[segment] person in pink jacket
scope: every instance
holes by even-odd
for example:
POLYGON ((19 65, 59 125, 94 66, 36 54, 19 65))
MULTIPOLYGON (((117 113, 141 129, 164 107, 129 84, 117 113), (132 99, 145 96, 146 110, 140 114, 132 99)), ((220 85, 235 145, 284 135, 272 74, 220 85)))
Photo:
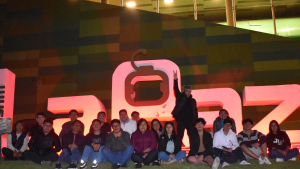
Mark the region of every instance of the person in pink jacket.
POLYGON ((158 154, 156 149, 157 143, 157 139, 155 133, 151 130, 149 130, 149 126, 146 120, 142 118, 138 121, 137 126, 137 130, 132 134, 131 139, 131 144, 134 148, 135 153, 133 154, 131 158, 134 163, 134 167, 136 168, 140 168, 145 165, 159 165, 159 162, 157 161, 158 157, 158 154))

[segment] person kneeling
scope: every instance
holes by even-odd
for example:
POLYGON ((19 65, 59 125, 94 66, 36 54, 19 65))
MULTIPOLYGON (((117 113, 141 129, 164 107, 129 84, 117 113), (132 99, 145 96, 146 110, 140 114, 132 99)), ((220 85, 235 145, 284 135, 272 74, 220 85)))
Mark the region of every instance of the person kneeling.
POLYGON ((178 144, 177 138, 178 138, 175 132, 174 127, 174 123, 172 122, 167 122, 165 125, 165 130, 164 128, 165 133, 160 136, 158 145, 158 149, 159 151, 158 156, 161 161, 161 164, 164 165, 164 164, 179 163, 183 162, 183 160, 186 156, 186 152, 185 151, 181 151, 181 145, 178 144))
POLYGON ((35 133, 31 139, 28 145, 30 149, 25 151, 24 154, 25 159, 28 160, 28 164, 32 164, 35 163, 50 166, 51 162, 55 162, 57 160, 58 156, 56 153, 60 151, 61 149, 60 141, 58 135, 52 130, 53 122, 53 121, 49 119, 45 119, 43 125, 43 131, 41 132, 35 133))
POLYGON ((120 120, 116 119, 115 119, 111 121, 111 125, 113 129, 113 132, 108 134, 106 139, 105 146, 102 150, 102 153, 106 159, 112 163, 113 163, 111 168, 113 169, 123 167, 127 167, 127 162, 129 162, 134 150, 133 146, 130 145, 130 135, 128 132, 124 131, 121 129, 120 120))
POLYGON ((70 164, 66 169, 77 168, 77 165, 80 161, 85 144, 84 143, 84 137, 82 134, 81 130, 82 122, 78 120, 76 120, 72 122, 71 131, 64 135, 62 139, 62 151, 57 161, 55 169, 62 169, 61 165, 62 161, 64 161, 70 164))
POLYGON ((149 130, 149 126, 146 120, 142 118, 138 121, 137 126, 137 130, 132 134, 131 139, 131 144, 134 148, 135 152, 132 156, 131 158, 134 163, 134 167, 136 168, 140 168, 145 165, 159 165, 159 163, 154 161, 158 159, 158 154, 156 148, 157 142, 157 138, 155 134, 152 130, 149 130))
POLYGON ((232 124, 232 120, 230 119, 225 119, 223 124, 223 128, 217 132, 215 133, 213 141, 213 150, 215 155, 220 158, 220 160, 222 164, 222 168, 230 165, 227 163, 234 163, 238 161, 239 158, 240 162, 239 165, 252 165, 246 161, 246 158, 243 153, 241 148, 239 146, 235 133, 231 130, 232 124))
POLYGON ((259 132, 256 130, 251 130, 251 129, 253 126, 253 122, 251 119, 247 118, 242 121, 243 127, 244 127, 244 131, 240 132, 237 137, 239 144, 247 160, 248 159, 257 159, 260 165, 265 163, 266 164, 270 165, 272 163, 268 160, 267 155, 267 153, 266 136, 260 132, 259 132), (264 157, 261 157, 261 153, 263 152, 264 157))
POLYGON ((103 156, 102 152, 107 134, 106 132, 100 132, 101 124, 100 120, 96 119, 95 118, 92 122, 93 132, 88 133, 85 138, 85 146, 82 157, 80 163, 80 169, 84 169, 87 168, 87 164, 88 158, 92 163, 92 167, 90 168, 94 169, 98 168, 99 163, 107 161, 107 159, 103 156))
POLYGON ((23 132, 23 126, 22 121, 17 121, 15 125, 15 130, 10 133, 12 134, 8 134, 7 137, 7 148, 5 147, 2 148, 2 152, 5 157, 5 160, 15 160, 24 159, 23 152, 27 149, 28 143, 28 137, 27 133, 23 132))
POLYGON ((206 122, 203 118, 199 118, 195 120, 195 127, 192 133, 191 137, 191 141, 190 150, 187 160, 188 162, 196 164, 201 164, 206 163, 211 167, 214 169, 217 169, 220 163, 220 161, 219 157, 214 158, 214 154, 212 148, 212 138, 211 134, 204 130, 204 125, 205 127, 206 122))

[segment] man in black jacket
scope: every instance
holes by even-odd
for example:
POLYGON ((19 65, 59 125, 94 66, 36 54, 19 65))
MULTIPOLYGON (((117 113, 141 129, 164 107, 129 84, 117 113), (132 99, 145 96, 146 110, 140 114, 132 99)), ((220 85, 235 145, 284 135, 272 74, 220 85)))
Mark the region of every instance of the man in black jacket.
POLYGON ((176 104, 172 112, 173 117, 174 117, 177 122, 178 142, 179 140, 180 145, 182 144, 182 140, 184 133, 184 131, 186 128, 190 139, 191 132, 194 128, 193 124, 194 120, 198 118, 198 113, 196 103, 196 99, 192 98, 191 91, 191 87, 189 86, 185 86, 184 88, 184 92, 180 93, 178 86, 177 72, 178 71, 174 72, 174 91, 176 99, 176 104))
POLYGON ((62 151, 57 161, 55 169, 61 169, 61 164, 63 160, 68 163, 71 164, 66 168, 76 168, 78 163, 79 163, 82 155, 85 144, 84 140, 84 136, 82 134, 81 130, 82 122, 78 120, 74 120, 72 124, 72 130, 68 133, 63 136, 62 141, 62 151))
POLYGON ((36 133, 31 139, 28 145, 30 149, 31 150, 26 150, 24 153, 24 158, 28 160, 28 164, 32 164, 35 163, 45 165, 51 165, 51 162, 55 162, 56 161, 58 157, 56 153, 60 151, 61 147, 58 135, 52 130, 53 122, 53 121, 49 119, 45 119, 43 125, 43 131, 41 132, 36 133))
POLYGON ((211 134, 204 130, 204 125, 205 127, 206 122, 203 118, 199 118, 195 120, 195 127, 190 137, 192 140, 190 146, 190 151, 187 160, 188 162, 198 164, 203 164, 204 162, 214 169, 217 169, 220 163, 220 161, 219 157, 214 158, 213 147, 212 149, 213 143, 212 145, 213 140, 211 134))
POLYGON ((36 118, 37 124, 31 128, 30 132, 30 136, 32 136, 32 137, 37 133, 42 132, 43 128, 43 124, 45 119, 45 116, 43 112, 39 112, 38 114, 37 112, 36 118))

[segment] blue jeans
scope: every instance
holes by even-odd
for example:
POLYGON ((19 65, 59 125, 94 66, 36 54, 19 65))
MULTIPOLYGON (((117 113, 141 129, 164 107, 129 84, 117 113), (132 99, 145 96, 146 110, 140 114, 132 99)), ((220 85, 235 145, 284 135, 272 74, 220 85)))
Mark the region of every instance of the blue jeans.
POLYGON ((108 149, 105 147, 102 149, 102 153, 105 158, 109 161, 114 164, 118 164, 123 165, 125 163, 129 162, 132 155, 134 151, 134 149, 132 145, 130 145, 125 149, 125 151, 121 152, 123 151, 117 152, 113 152, 108 149))
POLYGON ((99 163, 107 161, 107 159, 103 156, 102 151, 102 150, 104 147, 105 146, 101 146, 98 152, 95 152, 91 146, 87 145, 86 145, 84 149, 83 154, 81 159, 85 161, 91 160, 89 161, 93 162, 94 160, 98 161, 96 162, 99 163))
POLYGON ((271 150, 269 153, 269 157, 274 159, 275 158, 281 158, 285 161, 286 161, 292 158, 297 156, 299 154, 299 150, 296 148, 292 149, 290 149, 286 155, 284 155, 281 153, 276 149, 271 150))
POLYGON ((64 161, 67 163, 71 163, 72 162, 76 164, 79 163, 82 155, 80 151, 77 149, 75 148, 71 150, 72 155, 70 155, 67 149, 63 149, 57 161, 59 161, 61 164, 63 160, 64 161))
MULTIPOLYGON (((175 156, 173 159, 176 163, 177 162, 181 160, 186 157, 186 152, 184 151, 179 151, 175 156)), ((159 152, 158 155, 159 159, 167 162, 171 161, 171 158, 163 151, 159 152)))

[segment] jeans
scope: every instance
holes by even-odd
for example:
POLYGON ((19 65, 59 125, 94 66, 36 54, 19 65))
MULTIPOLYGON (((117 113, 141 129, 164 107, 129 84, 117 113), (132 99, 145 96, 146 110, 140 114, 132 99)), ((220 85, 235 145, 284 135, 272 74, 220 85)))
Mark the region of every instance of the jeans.
POLYGON ((144 154, 134 153, 131 158, 133 162, 138 163, 143 163, 144 165, 148 165, 158 159, 158 154, 155 148, 153 151, 152 149, 144 159, 143 155, 144 157, 144 154))
POLYGON ((213 151, 216 157, 219 157, 220 159, 221 165, 224 162, 230 163, 234 163, 238 161, 238 160, 242 161, 247 159, 246 158, 243 153, 241 148, 239 147, 238 147, 230 153, 230 159, 226 160, 220 156, 220 155, 223 150, 217 148, 213 148, 213 151))
POLYGON ((285 161, 286 161, 292 158, 297 156, 299 154, 299 150, 296 148, 292 149, 290 149, 286 155, 284 155, 281 153, 276 149, 271 150, 269 153, 269 157, 274 159, 275 158, 281 158, 285 161))
POLYGON ((102 153, 105 158, 109 161, 114 164, 118 164, 123 165, 125 163, 129 162, 132 155, 134 151, 134 149, 132 145, 130 145, 125 149, 125 151, 121 152, 123 151, 117 152, 113 152, 108 149, 105 147, 102 149, 102 153))
POLYGON ((76 164, 78 164, 80 161, 82 155, 80 151, 77 149, 75 148, 71 150, 72 155, 70 155, 67 149, 63 149, 57 161, 59 161, 61 164, 63 160, 67 163, 71 163, 72 162, 76 164))
MULTIPOLYGON (((177 162, 186 157, 186 152, 184 151, 179 151, 175 156, 173 159, 176 163, 177 162)), ((159 152, 158 155, 159 159, 167 162, 171 161, 171 158, 163 151, 159 152)))
POLYGON ((91 160, 89 161, 93 162, 94 160, 98 161, 96 162, 99 163, 107 161, 107 159, 103 156, 102 151, 102 150, 104 147, 105 146, 101 146, 98 152, 95 152, 91 146, 87 145, 86 145, 83 152, 81 159, 85 161, 91 160))

